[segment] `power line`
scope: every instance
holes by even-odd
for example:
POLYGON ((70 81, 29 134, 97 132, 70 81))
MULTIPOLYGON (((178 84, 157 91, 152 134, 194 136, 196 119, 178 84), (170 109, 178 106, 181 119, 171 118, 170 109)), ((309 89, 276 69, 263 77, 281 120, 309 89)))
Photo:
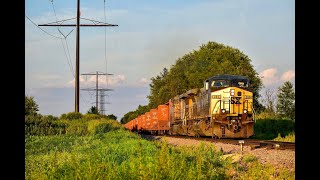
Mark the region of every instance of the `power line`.
POLYGON ((29 20, 31 22, 37 27, 45 33, 55 38, 60 39, 64 39, 59 37, 58 37, 51 34, 47 32, 41 28, 35 23, 26 15, 25 15, 29 20))
POLYGON ((119 26, 117 25, 104 23, 102 24, 93 24, 95 25, 89 24, 80 24, 80 0, 77 0, 77 13, 76 24, 59 24, 56 22, 52 24, 43 24, 38 26, 58 26, 71 27, 75 26, 76 28, 76 64, 75 87, 75 112, 79 112, 79 84, 80 84, 79 80, 80 62, 79 63, 80 55, 80 26, 85 27, 94 27, 113 26, 119 26))
MULTIPOLYGON (((73 66, 69 50, 68 45, 66 38, 62 32, 60 31, 59 26, 57 26, 57 30, 61 33, 60 34, 64 36, 64 40, 66 41, 66 44, 67 50, 66 50, 63 42, 61 38, 61 42, 66 56, 69 67, 72 74, 75 79, 75 72, 74 74, 73 66)), ((55 9, 53 2, 53 0, 51 0, 52 6, 56 21, 58 22, 58 21, 55 9)), ((67 35, 68 36, 73 30, 67 35)))

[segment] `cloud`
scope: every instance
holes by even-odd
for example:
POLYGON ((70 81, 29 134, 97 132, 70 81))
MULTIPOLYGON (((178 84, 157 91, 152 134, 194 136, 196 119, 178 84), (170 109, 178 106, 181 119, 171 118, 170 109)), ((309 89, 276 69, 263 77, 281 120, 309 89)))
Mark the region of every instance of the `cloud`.
POLYGON ((270 68, 262 71, 259 75, 261 77, 262 81, 265 86, 277 86, 286 81, 294 81, 295 73, 295 71, 293 70, 289 70, 285 72, 280 76, 278 74, 278 70, 275 68, 270 68))
MULTIPOLYGON (((98 76, 98 86, 101 87, 114 87, 122 85, 126 80, 126 79, 125 75, 121 74, 120 75, 110 76, 109 75, 107 79, 105 78, 107 77, 102 75, 98 76)), ((80 82, 80 86, 84 88, 91 88, 96 86, 96 75, 91 75, 83 76, 85 75, 81 76, 80 76, 79 80, 80 82)), ((63 87, 75 87, 75 79, 74 79, 70 81, 63 87)))
POLYGON ((277 69, 273 68, 268 68, 270 69, 267 69, 261 72, 259 75, 262 79, 263 84, 266 85, 270 85, 277 82, 278 81, 277 74, 277 69))
POLYGON ((284 81, 290 81, 294 79, 295 77, 295 71, 291 70, 288 71, 282 74, 284 75, 281 76, 281 80, 284 81))
POLYGON ((151 81, 144 77, 138 80, 138 84, 144 86, 144 85, 148 85, 150 82, 151 81))
POLYGON ((39 75, 34 75, 34 78, 40 80, 57 80, 63 78, 61 76, 52 74, 37 74, 39 75))

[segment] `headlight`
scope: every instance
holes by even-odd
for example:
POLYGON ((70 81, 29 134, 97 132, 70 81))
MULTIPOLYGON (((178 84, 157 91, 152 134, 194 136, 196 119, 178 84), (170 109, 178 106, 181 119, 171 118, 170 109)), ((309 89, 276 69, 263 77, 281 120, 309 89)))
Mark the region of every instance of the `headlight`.
POLYGON ((246 108, 244 111, 243 109, 243 113, 247 113, 247 112, 246 108))
POLYGON ((234 96, 235 92, 235 90, 233 89, 230 90, 230 95, 233 96, 234 96))
POLYGON ((227 111, 224 109, 222 109, 221 112, 224 113, 227 111))

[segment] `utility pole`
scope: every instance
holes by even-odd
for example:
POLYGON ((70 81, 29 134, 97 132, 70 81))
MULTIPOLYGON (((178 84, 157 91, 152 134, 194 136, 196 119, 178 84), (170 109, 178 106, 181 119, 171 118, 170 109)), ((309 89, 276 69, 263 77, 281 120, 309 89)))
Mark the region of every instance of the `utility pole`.
POLYGON ((80 26, 90 27, 91 26, 97 27, 112 26, 117 26, 119 25, 110 24, 97 21, 91 21, 95 23, 93 24, 80 24, 80 0, 77 0, 77 11, 76 24, 61 24, 67 20, 61 21, 59 21, 51 23, 38 25, 39 26, 59 26, 72 27, 76 26, 76 64, 75 91, 75 112, 79 112, 79 72, 80 66, 79 62, 80 56, 80 26))
POLYGON ((96 92, 96 106, 97 112, 99 112, 98 109, 98 101, 99 103, 98 99, 99 93, 97 92, 102 91, 112 91, 112 89, 98 88, 99 87, 98 84, 98 76, 101 75, 114 75, 112 74, 104 73, 100 73, 100 75, 98 71, 95 72, 97 73, 85 73, 80 75, 96 75, 96 88, 94 89, 80 89, 83 90, 91 91, 95 90, 96 92))

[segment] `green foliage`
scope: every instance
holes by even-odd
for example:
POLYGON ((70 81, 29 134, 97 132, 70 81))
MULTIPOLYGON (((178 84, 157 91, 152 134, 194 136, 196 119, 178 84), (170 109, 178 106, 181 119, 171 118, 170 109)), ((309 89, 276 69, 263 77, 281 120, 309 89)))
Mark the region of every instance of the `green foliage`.
POLYGON ((62 114, 60 119, 74 120, 81 119, 82 118, 82 114, 79 112, 70 112, 66 114, 67 115, 62 114), (62 117, 63 115, 63 119, 62 117))
POLYGON ((56 118, 52 116, 32 115, 27 115, 29 116, 25 116, 25 135, 53 135, 64 134, 66 133, 66 129, 68 125, 66 121, 61 120, 57 120, 56 118))
POLYGON ((61 114, 61 115, 59 119, 67 119, 67 117, 65 113, 61 114))
POLYGON ((83 120, 91 120, 98 119, 102 118, 102 116, 97 114, 84 114, 82 117, 83 120))
POLYGON ((111 115, 107 115, 107 119, 117 120, 117 116, 113 115, 115 114, 109 114, 111 115))
POLYGON ((80 119, 72 121, 67 121, 68 125, 67 129, 66 127, 66 133, 64 134, 70 135, 83 136, 93 134, 99 134, 108 132, 114 130, 121 129, 123 128, 121 124, 118 122, 113 120, 101 119, 97 119, 89 120, 89 121, 86 119, 80 119))
POLYGON ((292 120, 296 119, 295 118, 295 93, 293 88, 293 84, 288 81, 286 81, 278 90, 278 102, 276 108, 277 108, 277 112, 283 117, 286 117, 292 120))
POLYGON ((261 112, 255 115, 257 116, 254 118, 259 119, 281 119, 278 114, 274 113, 276 112, 271 112, 267 110, 265 110, 261 112))
MULTIPOLYGON (((250 80, 251 88, 254 98, 254 105, 255 111, 259 113, 265 109, 258 99, 260 96, 259 92, 262 86, 262 82, 257 72, 256 72, 251 64, 251 59, 246 55, 235 48, 214 42, 209 42, 206 44, 201 45, 199 50, 191 52, 177 59, 175 64, 171 66, 170 70, 164 68, 160 74, 151 78, 150 89, 150 94, 148 95, 149 103, 147 106, 148 110, 155 108, 159 105, 167 103, 170 99, 187 91, 194 88, 202 88, 206 79, 219 74, 229 74, 247 76, 250 80)), ((121 119, 121 123, 126 123, 144 113, 140 112, 139 106, 137 110, 129 112, 121 119)))
POLYGON ((137 118, 138 116, 142 115, 147 112, 149 112, 151 108, 147 105, 143 106, 139 105, 137 109, 135 111, 131 111, 127 113, 121 118, 120 122, 123 124, 124 124, 132 120, 133 119, 137 118))
POLYGON ((294 171, 290 171, 286 169, 282 168, 277 169, 273 166, 270 164, 263 165, 258 162, 257 158, 251 155, 245 155, 242 159, 242 160, 239 164, 235 164, 234 167, 236 171, 235 175, 233 175, 233 179, 263 179, 267 180, 272 179, 295 179, 295 173, 294 171))
POLYGON ((254 127, 255 136, 254 134, 253 138, 257 139, 272 140, 277 137, 279 133, 280 133, 282 137, 283 137, 295 131, 295 124, 293 121, 289 120, 284 120, 266 119, 258 119, 255 124, 254 127))
MULTIPOLYGON (((57 119, 57 117, 51 116, 46 116, 38 115, 34 116, 28 115, 30 116, 25 116, 25 135, 40 135, 44 136, 51 135, 60 135, 64 134, 82 136, 92 134, 104 133, 109 131, 123 128, 121 124, 117 121, 104 118, 101 119, 102 115, 90 114, 84 114, 81 119, 74 119, 71 121, 66 118, 64 119, 57 119)), ((68 115, 64 116, 71 118, 68 115)))
POLYGON ((39 112, 39 106, 35 101, 32 96, 25 96, 25 115, 36 115, 37 113, 38 110, 39 112))
POLYGON ((259 159, 255 156, 250 154, 249 155, 243 156, 242 159, 243 162, 248 163, 257 161, 259 159))
POLYGON ((102 119, 104 120, 93 120, 88 122, 88 130, 90 134, 99 134, 108 133, 106 132, 117 130, 123 128, 121 124, 119 122, 112 120, 106 120, 102 119))
POLYGON ((274 141, 289 142, 295 142, 295 133, 293 132, 291 133, 290 133, 284 137, 283 138, 279 132, 278 134, 278 138, 277 136, 274 140, 273 138, 274 141))
POLYGON ((220 159, 221 153, 214 150, 213 145, 209 146, 200 146, 192 149, 183 147, 175 148, 164 143, 160 143, 152 142, 142 139, 135 134, 122 130, 117 130, 102 134, 90 136, 41 136, 27 137, 25 143, 26 165, 25 171, 26 179, 227 179, 225 172, 225 162, 220 159))
POLYGON ((259 92, 262 86, 262 82, 257 73, 251 64, 251 59, 237 49, 214 42, 209 42, 206 44, 201 46, 199 50, 189 53, 178 59, 174 65, 172 65, 169 71, 165 68, 160 74, 155 77, 151 78, 149 101, 150 108, 155 108, 160 104, 164 104, 171 98, 177 95, 181 94, 190 89, 203 87, 203 84, 206 79, 219 74, 230 74, 247 76, 251 82, 251 88, 254 94, 254 107, 259 113, 263 106, 259 103, 258 98, 260 97, 259 92))
POLYGON ((98 114, 98 108, 97 110, 96 106, 92 106, 87 112, 89 114, 98 114))
POLYGON ((88 129, 88 122, 87 120, 79 119, 75 119, 77 120, 69 121, 68 122, 68 126, 66 130, 66 134, 70 135, 74 135, 81 136, 89 134, 88 129))
MULTIPOLYGON (((169 145, 165 142, 153 142, 140 138, 138 135, 122 129, 118 129, 107 133, 98 134, 94 134, 87 136, 72 136, 68 135, 50 136, 28 136, 25 140, 25 179, 127 179, 191 179, 278 179, 294 179, 294 172, 281 169, 276 171, 272 166, 259 164, 256 157, 249 155, 245 155, 240 163, 233 163, 228 160, 223 160, 221 151, 216 151, 214 145, 201 144, 200 146, 192 147, 176 147, 169 145)), ((97 120, 91 120, 91 124, 102 124, 97 120)), ((72 124, 75 121, 67 121, 72 124)), ((115 122, 113 119, 108 121, 115 122)))

